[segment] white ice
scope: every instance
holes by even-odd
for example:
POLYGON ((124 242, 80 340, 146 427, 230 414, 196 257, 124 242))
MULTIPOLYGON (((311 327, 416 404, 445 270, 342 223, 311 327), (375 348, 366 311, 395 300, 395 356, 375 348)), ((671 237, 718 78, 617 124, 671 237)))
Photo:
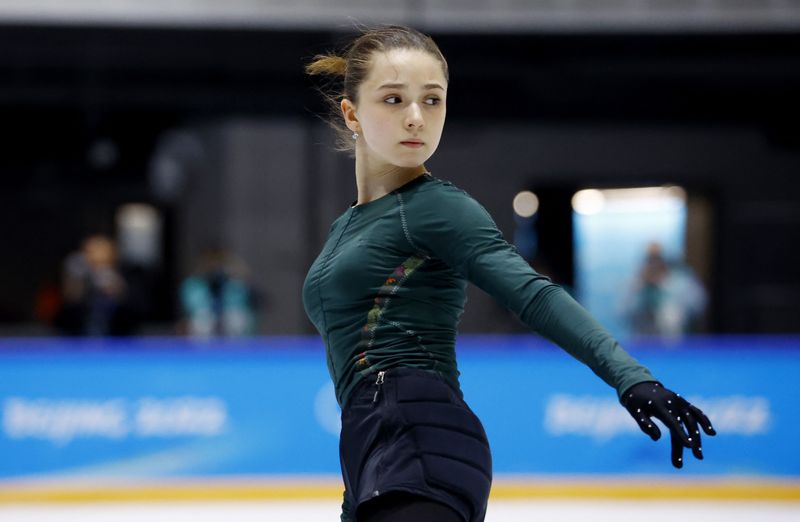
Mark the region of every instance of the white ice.
MULTIPOLYGON (((0 504, 0 521, 5 522, 281 522, 338 522, 338 501, 307 500, 303 501, 226 502, 100 503, 74 504, 0 504)), ((535 500, 500 500, 491 502, 486 522, 520 522, 524 521, 571 522, 582 520, 594 522, 616 522, 628 520, 641 520, 649 522, 674 522, 678 520, 686 522, 751 522, 765 520, 772 522, 800 522, 800 503, 786 502, 749 502, 727 501, 722 502, 678 501, 589 501, 581 499, 573 501, 535 500)))

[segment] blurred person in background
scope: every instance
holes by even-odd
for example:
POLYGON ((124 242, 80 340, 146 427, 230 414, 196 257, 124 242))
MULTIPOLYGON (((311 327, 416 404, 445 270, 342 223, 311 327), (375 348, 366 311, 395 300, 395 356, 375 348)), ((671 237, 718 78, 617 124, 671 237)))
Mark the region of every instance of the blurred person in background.
POLYGON ((683 448, 690 448, 695 458, 702 459, 700 429, 713 436, 711 424, 701 411, 665 387, 559 286, 535 271, 503 237, 488 212, 473 198, 449 182, 433 176, 424 164, 436 151, 443 131, 449 74, 447 63, 434 40, 418 31, 400 26, 386 26, 363 31, 342 54, 317 55, 306 67, 308 74, 328 76, 339 82, 332 93, 323 92, 333 111, 331 122, 338 131, 340 148, 354 154, 357 198, 332 225, 322 250, 307 274, 302 291, 305 310, 325 342, 328 366, 342 414, 340 453, 344 490, 341 520, 363 522, 483 522, 492 478, 492 459, 486 434, 480 421, 465 402, 460 387, 455 348, 457 325, 465 307, 467 280, 474 283, 512 311, 527 325, 583 362, 612 387, 641 430, 655 440, 662 434, 651 417, 659 418, 671 432, 673 466, 683 467, 683 448))
POLYGON ((227 252, 219 248, 210 248, 201 255, 198 271, 183 281, 180 287, 180 302, 182 310, 182 319, 179 329, 184 334, 195 337, 228 336, 249 336, 257 333, 255 293, 247 282, 244 267, 227 252))
POLYGON ((117 265, 116 248, 112 239, 107 236, 98 234, 89 236, 84 239, 79 250, 70 254, 63 263, 62 274, 62 304, 53 324, 64 334, 82 336, 119 336, 132 334, 135 329, 135 321, 128 305, 128 286, 117 265))
POLYGON ((704 288, 689 266, 677 261, 669 261, 664 254, 662 246, 658 243, 650 243, 647 248, 643 262, 639 272, 631 284, 623 302, 623 312, 635 335, 650 336, 654 335, 672 338, 678 338, 696 329, 697 322, 705 310, 707 300, 707 296, 704 288))

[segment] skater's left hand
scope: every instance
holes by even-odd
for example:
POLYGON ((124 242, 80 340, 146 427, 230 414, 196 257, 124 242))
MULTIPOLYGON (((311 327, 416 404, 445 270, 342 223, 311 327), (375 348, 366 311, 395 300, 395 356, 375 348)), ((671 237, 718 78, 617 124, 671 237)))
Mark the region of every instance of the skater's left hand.
POLYGON ((661 437, 661 431, 650 416, 659 419, 671 431, 672 463, 676 468, 683 468, 683 447, 690 448, 697 459, 703 460, 700 430, 697 425, 707 434, 712 436, 716 433, 709 420, 703 412, 678 395, 656 381, 640 382, 626 390, 620 400, 622 404, 634 418, 642 431, 656 441, 661 437))

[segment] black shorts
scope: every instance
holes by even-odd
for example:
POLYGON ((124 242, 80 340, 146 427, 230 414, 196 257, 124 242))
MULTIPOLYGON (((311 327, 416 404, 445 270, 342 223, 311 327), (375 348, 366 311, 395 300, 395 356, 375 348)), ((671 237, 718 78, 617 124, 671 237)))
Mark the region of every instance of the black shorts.
POLYGON ((340 443, 340 454, 343 478, 351 510, 350 516, 354 521, 358 505, 389 491, 403 491, 423 496, 448 505, 461 514, 466 522, 484 521, 492 477, 490 449, 483 425, 463 400, 460 392, 455 389, 436 372, 406 367, 396 367, 385 371, 382 385, 376 384, 378 373, 368 375, 354 390, 343 410, 340 443))

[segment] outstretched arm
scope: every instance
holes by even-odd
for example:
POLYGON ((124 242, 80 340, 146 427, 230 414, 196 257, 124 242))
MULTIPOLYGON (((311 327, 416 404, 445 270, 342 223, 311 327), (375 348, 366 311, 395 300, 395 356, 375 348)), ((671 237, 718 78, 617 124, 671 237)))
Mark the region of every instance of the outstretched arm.
MULTIPOLYGON (((491 295, 518 316, 522 322, 578 359, 616 390, 621 401, 633 414, 650 413, 644 419, 654 416, 666 424, 672 435, 673 464, 682 463, 682 447, 691 448, 696 457, 702 458, 697 422, 710 436, 714 433, 709 421, 698 409, 660 385, 655 388, 659 391, 646 398, 644 405, 640 404, 641 390, 652 389, 656 378, 624 350, 610 334, 579 304, 559 286, 535 271, 504 238, 485 209, 473 199, 455 187, 450 187, 441 194, 437 205, 421 205, 409 213, 417 226, 412 227, 413 242, 431 255, 443 260, 455 271, 491 295), (674 403, 678 406, 671 415, 669 406, 674 403), (686 425, 689 435, 681 428, 686 425)), ((658 431, 651 422, 642 424, 643 415, 634 416, 647 434, 656 440, 658 431)))

